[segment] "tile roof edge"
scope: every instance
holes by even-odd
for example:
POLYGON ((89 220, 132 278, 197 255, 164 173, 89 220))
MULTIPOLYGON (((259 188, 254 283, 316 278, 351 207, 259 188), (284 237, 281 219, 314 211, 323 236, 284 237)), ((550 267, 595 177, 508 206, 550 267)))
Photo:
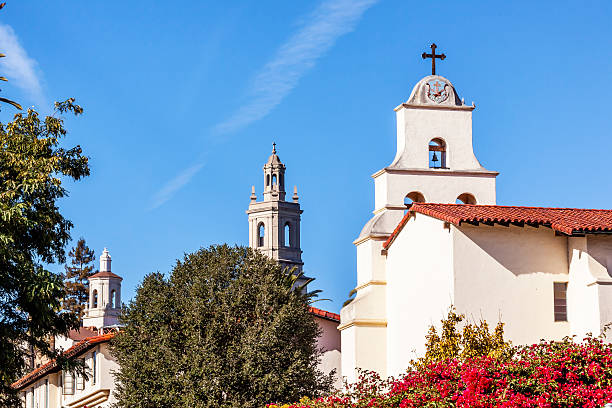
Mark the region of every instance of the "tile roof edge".
MULTIPOLYGON (((69 357, 73 357, 88 350, 94 346, 111 340, 116 334, 117 332, 107 333, 107 334, 89 337, 82 340, 72 346, 63 352, 63 356, 69 357)), ((52 372, 58 367, 55 358, 30 372, 11 384, 11 388, 18 389, 28 385, 37 380, 42 376, 52 372)))

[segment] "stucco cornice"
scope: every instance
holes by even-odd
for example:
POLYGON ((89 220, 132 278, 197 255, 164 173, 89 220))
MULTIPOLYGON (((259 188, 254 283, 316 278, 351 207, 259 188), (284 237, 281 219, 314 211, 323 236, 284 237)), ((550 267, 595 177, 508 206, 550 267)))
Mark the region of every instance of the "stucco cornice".
POLYGON ((372 239, 370 240, 384 241, 391 235, 389 234, 371 234, 364 237, 359 238, 353 241, 353 245, 358 245, 366 241, 372 239))
POLYGON ((92 393, 85 396, 79 399, 74 401, 67 404, 67 407, 72 408, 84 408, 88 406, 92 406, 97 405, 108 400, 110 393, 110 389, 98 389, 92 393))
POLYGON ((436 110, 443 110, 464 111, 472 111, 475 109, 475 105, 469 106, 466 105, 462 106, 435 105, 426 105, 416 104, 402 103, 393 110, 397 112, 403 108, 408 109, 413 109, 436 110))
POLYGON ((337 330, 344 330, 354 326, 357 327, 387 327, 387 320, 383 319, 354 319, 347 323, 339 325, 337 330))
POLYGON ((371 280, 367 282, 356 287, 355 288, 357 291, 365 288, 369 286, 376 285, 386 285, 387 283, 386 281, 380 280, 371 280))
POLYGON ((408 168, 386 167, 371 175, 373 179, 385 173, 392 174, 400 174, 404 175, 406 174, 423 175, 446 176, 456 176, 485 177, 495 178, 500 172, 490 171, 485 169, 481 170, 463 170, 441 169, 426 169, 408 168))

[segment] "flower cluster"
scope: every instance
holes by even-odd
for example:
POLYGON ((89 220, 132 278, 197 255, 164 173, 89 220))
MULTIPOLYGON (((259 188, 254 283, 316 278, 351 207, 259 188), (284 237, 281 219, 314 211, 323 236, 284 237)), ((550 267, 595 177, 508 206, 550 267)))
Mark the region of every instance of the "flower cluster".
MULTIPOLYGON (((589 337, 578 343, 569 339, 559 342, 544 342, 529 346, 515 347, 512 358, 500 358, 485 356, 464 359, 454 358, 413 365, 402 377, 383 380, 374 373, 362 372, 358 382, 347 387, 343 393, 313 400, 303 399, 299 403, 281 406, 287 408, 410 407, 596 407, 602 407, 608 402, 612 402, 612 346, 599 338, 589 337)), ((268 408, 281 408, 280 405, 270 404, 268 408)))

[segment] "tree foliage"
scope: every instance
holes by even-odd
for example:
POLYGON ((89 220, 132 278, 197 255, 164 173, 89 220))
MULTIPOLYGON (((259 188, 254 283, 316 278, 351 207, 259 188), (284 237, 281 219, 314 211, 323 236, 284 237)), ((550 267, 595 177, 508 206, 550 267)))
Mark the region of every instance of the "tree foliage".
POLYGON ((487 356, 498 359, 509 359, 512 355, 512 348, 511 343, 504 340, 504 323, 499 321, 493 332, 489 331, 488 323, 482 320, 477 323, 466 322, 460 329, 461 324, 465 319, 465 315, 456 313, 455 307, 451 307, 446 317, 441 322, 441 329, 439 335, 435 326, 431 326, 426 336, 426 352, 424 356, 414 363, 421 364, 427 364, 452 359, 465 360, 471 358, 487 356))
MULTIPOLYGON (((25 115, 20 113, 14 116, 14 120, 5 125, 0 123, 0 406, 8 406, 15 401, 15 394, 9 385, 25 372, 29 350, 36 349, 49 357, 56 357, 46 340, 52 335, 66 333, 70 328, 78 327, 78 322, 72 315, 61 312, 64 289, 61 275, 52 273, 45 269, 44 264, 65 262, 64 248, 70 237, 71 222, 63 217, 56 202, 68 193, 62 185, 62 178, 79 179, 89 174, 88 159, 83 155, 80 145, 67 150, 60 146, 60 141, 66 134, 62 119, 54 116, 49 116, 41 120, 36 111, 29 109, 25 115)), ((83 109, 70 100, 56 104, 56 112, 60 114, 68 112, 81 114, 83 109)))
POLYGON ((66 291, 63 301, 63 306, 64 310, 74 313, 81 321, 88 301, 88 295, 89 287, 88 278, 93 275, 95 255, 94 251, 88 247, 84 238, 80 238, 77 243, 70 251, 68 255, 70 263, 65 265, 64 283, 66 291))
POLYGON ((297 279, 289 277, 276 262, 248 248, 223 245, 198 250, 177 263, 168 279, 158 273, 147 275, 123 315, 124 330, 113 340, 113 349, 120 366, 117 389, 118 407, 142 408, 157 407, 261 407, 271 401, 298 398, 303 395, 316 396, 329 391, 332 376, 325 376, 316 369, 320 353, 315 343, 320 330, 308 310, 308 303, 313 294, 291 289, 297 279))

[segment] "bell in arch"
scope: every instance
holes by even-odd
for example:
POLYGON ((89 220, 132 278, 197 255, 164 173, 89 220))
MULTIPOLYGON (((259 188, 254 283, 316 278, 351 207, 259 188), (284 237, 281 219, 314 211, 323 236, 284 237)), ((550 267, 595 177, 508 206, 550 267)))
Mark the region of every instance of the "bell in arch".
POLYGON ((435 151, 434 151, 432 159, 432 163, 433 161, 434 163, 439 161, 439 159, 438 159, 435 151))

